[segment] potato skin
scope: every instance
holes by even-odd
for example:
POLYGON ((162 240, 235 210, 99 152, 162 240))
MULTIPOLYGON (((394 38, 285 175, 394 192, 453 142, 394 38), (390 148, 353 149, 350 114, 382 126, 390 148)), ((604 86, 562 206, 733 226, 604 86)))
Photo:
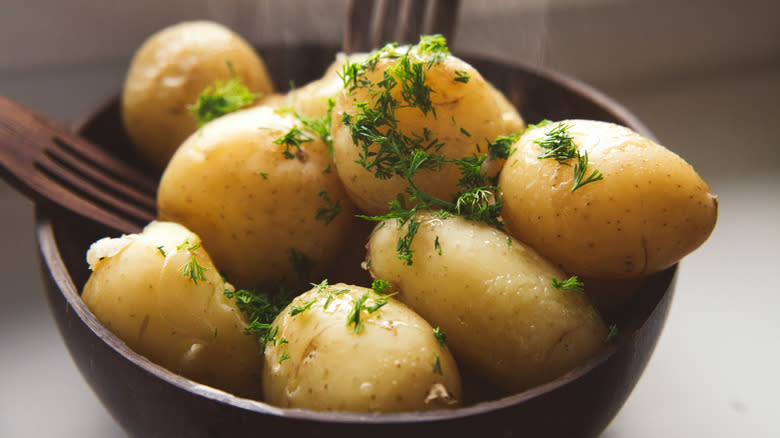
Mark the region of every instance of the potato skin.
POLYGON ((300 87, 283 94, 270 95, 262 99, 260 103, 284 110, 291 110, 308 117, 315 118, 321 118, 327 115, 329 107, 328 100, 333 99, 343 90, 343 81, 339 75, 343 66, 347 61, 354 62, 360 62, 367 57, 368 53, 354 53, 350 55, 338 53, 335 60, 326 70, 322 77, 300 87))
MULTIPOLYGON (((449 54, 440 62, 425 70, 425 85, 431 88, 430 99, 435 112, 431 111, 425 114, 417 107, 412 106, 401 94, 401 87, 397 84, 390 93, 399 104, 393 115, 397 121, 397 131, 408 137, 424 136, 425 129, 431 130, 430 140, 436 139, 444 145, 436 152, 452 160, 487 153, 487 143, 494 141, 498 135, 511 134, 518 122, 515 118, 505 121, 504 115, 507 110, 506 99, 484 80, 480 73, 469 64, 449 54), (467 84, 456 80, 459 73, 469 77, 467 84)), ((362 152, 362 147, 354 143, 350 128, 343 121, 345 115, 353 118, 357 112, 356 104, 369 102, 372 107, 377 99, 366 86, 360 86, 352 90, 345 89, 337 96, 332 118, 332 134, 335 158, 339 174, 349 195, 361 211, 371 215, 379 215, 388 211, 389 202, 408 187, 407 181, 398 176, 387 179, 376 178, 373 169, 368 170, 356 162, 362 152)), ((448 201, 452 194, 457 192, 460 173, 455 165, 447 164, 441 169, 435 171, 424 169, 415 174, 415 184, 424 192, 448 201)), ((373 70, 368 69, 365 76, 373 85, 381 81, 385 72, 393 68, 397 60, 382 55, 373 70)), ((428 63, 432 55, 421 54, 412 49, 410 61, 428 63)), ((368 148, 375 153, 380 147, 375 143, 368 148)), ((400 47, 396 53, 405 53, 407 47, 400 47)))
POLYGON ((156 363, 193 380, 246 397, 260 397, 261 387, 255 376, 261 371, 260 347, 254 338, 243 333, 248 321, 232 301, 224 296, 224 290, 233 290, 233 286, 223 281, 204 248, 193 248, 201 242, 198 236, 178 224, 153 221, 141 234, 102 239, 91 246, 87 257, 93 271, 83 289, 82 299, 99 321, 135 351, 156 363), (193 256, 205 268, 204 277, 196 282, 180 270, 193 256))
POLYGON ((352 206, 335 171, 325 171, 332 164, 325 143, 312 134, 313 140, 302 144, 300 154, 292 147, 295 157, 288 159, 283 154, 285 147, 273 143, 296 125, 297 119, 288 114, 277 114, 271 107, 259 106, 228 114, 208 123, 186 140, 175 154, 162 177, 158 191, 159 218, 181 223, 200 235, 217 265, 237 287, 250 288, 264 281, 291 280, 297 277, 290 259, 292 249, 307 256, 321 271, 340 249, 353 221, 352 206), (342 211, 330 221, 317 217, 320 210, 329 207, 321 191, 334 203, 338 203, 342 211))
POLYGON ((226 61, 230 61, 236 73, 251 92, 260 93, 273 93, 273 86, 263 60, 245 40, 224 26, 207 20, 182 23, 165 28, 150 36, 137 50, 132 60, 124 83, 121 102, 122 120, 128 134, 142 158, 157 169, 162 170, 179 145, 197 129, 197 123, 186 107, 195 103, 200 93, 217 80, 228 81, 232 76, 226 61))
POLYGON ((528 244, 566 271, 593 278, 638 278, 663 270, 700 246, 712 232, 717 219, 717 200, 693 168, 676 154, 627 128, 604 122, 581 120, 562 121, 570 126, 569 132, 581 153, 587 151, 589 159, 588 174, 595 168, 603 173, 603 180, 588 184, 572 192, 573 173, 572 166, 564 166, 551 159, 537 159, 542 150, 534 141, 542 137, 557 124, 552 124, 527 131, 516 144, 516 152, 510 156, 500 176, 504 206, 502 214, 511 235, 528 244))
POLYGON ((397 257, 396 242, 403 233, 392 220, 387 222, 372 235, 368 245, 369 268, 373 277, 384 279, 399 289, 399 299, 434 325, 440 325, 447 334, 449 344, 457 360, 503 391, 518 392, 553 379, 587 360, 603 348, 607 333, 604 322, 591 308, 586 297, 571 291, 558 290, 551 285, 552 278, 564 281, 568 276, 527 246, 492 227, 458 217, 440 219, 432 215, 424 215, 411 247, 414 252, 412 265, 406 265, 397 257))
POLYGON ((281 407, 333 411, 389 412, 418 411, 455 407, 462 398, 459 371, 447 347, 442 347, 434 336, 432 326, 401 303, 391 298, 388 303, 371 314, 364 307, 374 305, 379 295, 367 288, 340 283, 324 288, 316 287, 298 297, 272 323, 279 328, 275 341, 266 345, 263 384, 265 401, 281 407), (348 317, 356 302, 363 294, 369 294, 360 316, 365 327, 361 333, 355 333, 354 324, 347 326, 348 317), (308 310, 292 315, 290 309, 316 299, 308 310), (441 375, 434 369, 438 355, 441 375))

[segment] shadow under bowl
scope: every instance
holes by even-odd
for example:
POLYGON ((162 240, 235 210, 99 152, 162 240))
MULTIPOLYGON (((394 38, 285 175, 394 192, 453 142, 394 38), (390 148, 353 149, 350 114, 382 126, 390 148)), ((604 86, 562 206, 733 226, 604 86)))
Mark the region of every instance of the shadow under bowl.
MULTIPOLYGON (((540 436, 553 437, 598 436, 614 418, 630 394, 646 366, 662 330, 673 294, 677 265, 646 279, 617 322, 620 335, 595 357, 553 381, 518 394, 475 402, 454 410, 389 414, 326 412, 279 408, 257 401, 239 398, 174 374, 132 351, 93 316, 79 296, 89 272, 84 255, 92 241, 118 233, 53 205, 36 206, 36 231, 48 297, 59 330, 78 369, 116 421, 132 436, 225 436, 254 433, 265 435, 283 433, 287 436, 540 436)), ((459 54, 506 94, 527 121, 535 122, 544 119, 586 118, 620 123, 652 138, 648 129, 623 107, 592 88, 566 76, 518 64, 459 54)), ((318 46, 260 47, 278 90, 287 88, 290 80, 301 85, 320 76, 338 49, 318 46)), ((75 127, 80 134, 133 163, 132 149, 120 122, 118 99, 114 97, 75 127)))

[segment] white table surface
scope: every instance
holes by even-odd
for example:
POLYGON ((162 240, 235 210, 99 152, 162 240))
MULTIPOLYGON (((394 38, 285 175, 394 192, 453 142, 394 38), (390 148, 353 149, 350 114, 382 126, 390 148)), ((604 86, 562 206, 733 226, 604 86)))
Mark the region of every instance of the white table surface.
MULTIPOLYGON (((662 142, 692 163, 720 198, 719 222, 709 241, 682 262, 676 294, 666 327, 645 374, 626 405, 606 431, 604 437, 780 437, 779 407, 774 397, 780 387, 780 294, 775 277, 780 265, 780 142, 775 131, 780 119, 780 55, 761 62, 748 62, 733 68, 711 68, 703 74, 666 74, 649 84, 599 76, 594 69, 577 70, 629 107, 655 132, 662 142)), ((32 221, 32 204, 4 183, 0 183, 0 279, 0 437, 120 437, 123 433, 78 374, 56 330, 46 302, 38 268, 32 221)), ((0 92, 65 121, 72 120, 119 88, 127 59, 99 59, 50 68, 0 69, 0 92)), ((9 36, 0 29, 0 42, 9 36)), ((631 63, 618 64, 630 70, 631 63)), ((714 28, 711 37, 719 37, 714 28)))

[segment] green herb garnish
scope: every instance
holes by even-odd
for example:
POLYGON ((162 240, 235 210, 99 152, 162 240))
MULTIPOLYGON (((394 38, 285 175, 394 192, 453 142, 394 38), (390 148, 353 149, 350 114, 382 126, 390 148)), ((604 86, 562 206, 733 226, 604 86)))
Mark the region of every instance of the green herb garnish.
POLYGON ((389 282, 386 281, 381 279, 374 279, 372 282, 371 288, 378 294, 383 294, 385 290, 389 287, 389 282))
POLYGON ((302 147, 302 143, 314 141, 310 136, 302 131, 296 126, 294 126, 285 134, 273 141, 274 144, 281 145, 286 148, 281 152, 286 159, 291 159, 302 156, 303 152, 302 147), (290 151, 294 148, 294 152, 290 151))
MULTIPOLYGON (((365 219, 377 221, 396 219, 400 228, 406 227, 405 234, 399 238, 397 245, 398 256, 407 264, 412 264, 413 252, 410 246, 419 227, 418 212, 424 210, 439 210, 442 217, 455 215, 501 227, 499 216, 501 205, 498 187, 482 173, 482 164, 491 155, 509 155, 499 149, 510 140, 497 140, 498 147, 488 144, 489 153, 478 156, 449 159, 440 153, 443 144, 433 132, 426 128, 421 132, 401 132, 394 113, 398 108, 415 108, 424 116, 437 116, 430 98, 435 91, 426 82, 426 72, 449 54, 445 39, 439 35, 421 38, 419 45, 408 47, 405 51, 391 45, 373 53, 363 64, 350 64, 342 69, 342 79, 348 92, 360 87, 366 89, 372 97, 372 102, 356 102, 354 115, 343 113, 342 122, 349 130, 354 144, 358 147, 358 163, 377 178, 388 179, 396 176, 405 180, 409 188, 390 203, 389 213, 379 216, 359 216, 365 219), (437 171, 446 165, 456 165, 462 176, 459 182, 460 191, 449 200, 437 198, 419 189, 415 183, 415 176, 422 170, 437 171), (365 75, 374 69, 379 59, 388 59, 393 62, 385 71, 382 79, 374 83, 365 75), (430 55, 428 61, 419 61, 411 55, 415 50, 421 55, 430 55), (407 207, 407 201, 414 204, 407 207), (400 92, 400 99, 395 97, 400 92)), ((461 134, 471 135, 466 129, 461 128, 461 134)))
POLYGON ((342 211, 341 204, 341 200, 334 201, 328 197, 327 190, 322 190, 317 194, 325 201, 326 205, 318 209, 315 219, 324 221, 326 225, 330 224, 342 211))
MULTIPOLYGON (((568 132, 571 126, 564 123, 560 123, 551 130, 541 139, 537 139, 534 143, 538 144, 543 152, 537 157, 540 159, 553 159, 564 165, 569 165, 568 161, 572 159, 577 159, 574 168, 574 181, 571 191, 573 192, 584 185, 604 179, 602 173, 598 170, 594 170, 589 176, 585 177, 588 165, 588 158, 587 151, 582 154, 578 151, 572 137, 568 132)), ((544 126, 541 122, 538 126, 544 126)))
POLYGON ((445 333, 441 328, 437 326, 437 327, 433 328, 433 334, 437 341, 438 341, 441 347, 446 346, 447 342, 447 337, 445 333))
POLYGON ((209 269, 199 263, 195 255, 192 255, 190 259, 182 265, 180 266, 179 271, 183 273, 184 276, 189 278, 196 284, 198 284, 198 281, 206 281, 205 271, 209 269))
POLYGON ((289 315, 292 316, 302 313, 309 309, 310 307, 318 300, 314 299, 301 304, 292 306, 290 312, 289 310, 289 315))
POLYGON ((469 82, 470 78, 470 77, 465 71, 459 70, 455 70, 455 75, 456 75, 454 79, 456 82, 467 83, 469 82))
POLYGON ((618 329, 616 324, 612 323, 609 327, 609 331, 605 341, 607 342, 611 342, 612 341, 617 337, 618 333, 618 329))
POLYGON ((347 318, 347 327, 354 324, 353 331, 354 333, 359 334, 366 328, 361 320, 360 314, 363 306, 365 302, 368 297, 368 293, 366 293, 357 298, 353 299, 353 307, 349 314, 347 318))
POLYGON ((226 82, 217 79, 212 86, 209 86, 201 92, 195 104, 188 106, 188 109, 198 122, 198 127, 202 126, 208 122, 231 112, 238 110, 251 104, 258 98, 262 96, 262 94, 253 93, 242 83, 241 79, 236 73, 231 62, 227 60, 227 64, 231 74, 231 79, 226 82))
POLYGON ((443 375, 443 371, 441 366, 440 359, 439 355, 435 353, 435 359, 433 367, 433 372, 440 375, 443 375))
POLYGON ((571 276, 570 278, 564 281, 561 281, 553 277, 551 281, 553 287, 560 290, 571 291, 581 295, 584 294, 584 283, 580 282, 577 276, 571 276))

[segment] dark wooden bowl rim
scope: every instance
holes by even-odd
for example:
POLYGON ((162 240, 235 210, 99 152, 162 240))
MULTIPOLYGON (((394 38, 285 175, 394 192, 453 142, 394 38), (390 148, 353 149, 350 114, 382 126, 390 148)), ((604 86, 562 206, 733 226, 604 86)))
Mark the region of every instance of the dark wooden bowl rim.
MULTIPOLYGON (((617 350, 635 342, 635 338, 644 321, 637 321, 636 331, 628 333, 622 331, 616 340, 608 345, 596 356, 557 379, 520 393, 451 410, 381 414, 341 412, 322 412, 300 409, 288 409, 276 407, 263 402, 238 397, 177 375, 158 365, 129 349, 124 342, 103 326, 86 307, 60 253, 53 225, 61 213, 57 207, 39 204, 36 208, 36 234, 43 262, 51 277, 70 307, 95 335, 117 352, 150 374, 177 387, 202 397, 249 411, 292 419, 339 423, 411 423, 453 419, 472 416, 522 403, 566 385, 589 373, 609 360, 617 350)), ((582 82, 559 73, 518 63, 499 60, 489 60, 489 62, 500 62, 545 78, 568 90, 583 96, 621 119, 635 130, 653 139, 653 134, 630 112, 617 102, 582 82)), ((74 126, 79 133, 87 123, 111 105, 115 105, 118 97, 114 96, 104 105, 98 108, 74 126)), ((664 295, 671 295, 678 264, 659 274, 664 278, 660 281, 667 287, 664 295)), ((647 315, 652 315, 658 303, 654 303, 647 315)), ((464 55, 467 60, 481 58, 464 55)))

